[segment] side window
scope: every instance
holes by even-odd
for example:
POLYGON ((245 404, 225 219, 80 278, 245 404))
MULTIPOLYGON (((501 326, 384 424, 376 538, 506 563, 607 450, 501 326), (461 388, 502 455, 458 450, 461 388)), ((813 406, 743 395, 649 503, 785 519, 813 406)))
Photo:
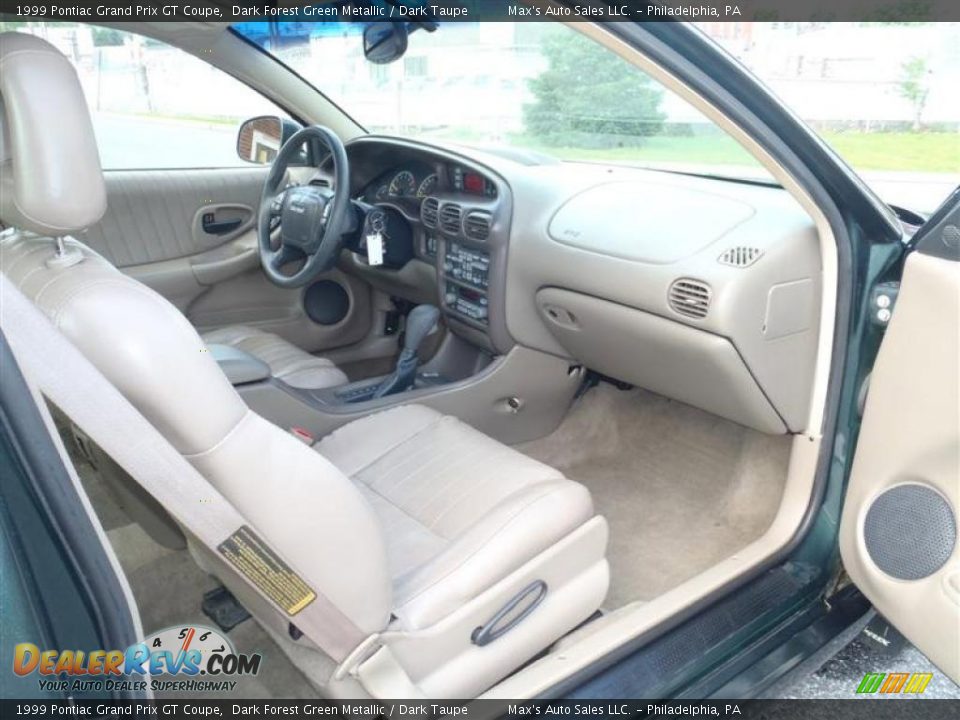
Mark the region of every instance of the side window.
MULTIPOLYGON (((41 36, 59 49, 75 64, 90 109, 104 169, 158 169, 250 166, 237 155, 237 134, 240 123, 257 115, 285 115, 267 99, 224 72, 183 51, 152 39, 120 30, 80 24, 30 23, 28 27, 8 28, 41 36)), ((260 148, 261 154, 269 155, 269 148, 260 148)))

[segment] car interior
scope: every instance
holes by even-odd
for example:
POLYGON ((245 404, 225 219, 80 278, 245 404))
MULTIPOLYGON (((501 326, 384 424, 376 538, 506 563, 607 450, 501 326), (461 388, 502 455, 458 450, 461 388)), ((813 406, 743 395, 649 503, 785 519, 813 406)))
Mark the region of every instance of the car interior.
POLYGON ((218 24, 129 24, 125 27, 204 56, 306 121, 256 117, 241 128, 237 150, 255 159, 257 143, 281 148, 269 164, 239 168, 102 172, 85 98, 72 63, 47 41, 21 33, 0 34, 2 272, 313 588, 374 643, 348 658, 333 657, 296 628, 296 619, 253 590, 232 565, 193 536, 69 418, 53 410, 73 465, 131 589, 145 632, 185 622, 214 623, 202 606, 250 613, 228 632, 239 651, 264 654, 261 673, 243 680, 247 697, 531 697, 675 615, 769 558, 792 537, 811 497, 831 345, 835 262, 830 232, 812 201, 754 140, 646 57, 585 23, 580 30, 652 75, 721 126, 776 177, 778 186, 604 164, 559 162, 537 154, 364 133, 294 73, 269 60, 218 24))

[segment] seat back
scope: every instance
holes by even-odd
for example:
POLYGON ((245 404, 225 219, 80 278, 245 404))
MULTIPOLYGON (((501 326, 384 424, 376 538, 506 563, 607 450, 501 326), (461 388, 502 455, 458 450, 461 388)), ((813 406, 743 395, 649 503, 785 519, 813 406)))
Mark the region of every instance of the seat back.
MULTIPOLYGON (((383 629, 390 616, 392 597, 383 536, 372 510, 349 480, 326 459, 246 407, 192 326, 174 306, 152 290, 119 272, 100 256, 69 235, 95 223, 104 212, 103 183, 90 121, 74 69, 53 46, 37 38, 8 32, 0 36, 0 117, 2 197, 0 218, 19 229, 0 240, 0 269, 26 294, 155 428, 221 492, 264 538, 361 630, 370 633, 383 629), (48 111, 70 112, 71 123, 57 122, 58 132, 51 132, 48 111), (84 202, 64 201, 64 188, 76 188, 84 202), (41 162, 35 162, 34 149, 44 146, 41 162), (42 100, 63 93, 52 105, 42 100), (74 104, 62 108, 64 97, 74 104)), ((222 580, 245 595, 239 579, 222 576, 222 580)), ((278 617, 260 618, 277 627, 278 617)))

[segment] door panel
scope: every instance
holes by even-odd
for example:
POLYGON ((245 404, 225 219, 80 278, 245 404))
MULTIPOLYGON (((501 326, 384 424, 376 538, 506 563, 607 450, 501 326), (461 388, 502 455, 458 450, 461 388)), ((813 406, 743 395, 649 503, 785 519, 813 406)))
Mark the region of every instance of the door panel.
POLYGON ((108 202, 108 209, 101 222, 87 231, 85 242, 120 268, 164 261, 189 256, 212 249, 237 236, 253 224, 253 208, 257 207, 267 172, 266 167, 201 170, 109 171, 105 173, 108 202), (217 235, 203 232, 202 217, 205 211, 227 213, 230 205, 247 209, 246 226, 237 229, 229 235, 217 235))
POLYGON ((83 240, 125 272, 151 287, 175 304, 201 331, 233 324, 250 324, 282 336, 311 353, 363 340, 370 330, 372 319, 370 289, 365 283, 336 270, 319 277, 339 283, 351 301, 345 318, 330 326, 313 322, 303 309, 303 289, 280 289, 267 280, 260 268, 255 227, 256 211, 268 167, 242 168, 126 171, 105 172, 109 207, 102 221, 88 230, 83 240))
POLYGON ((844 566, 854 582, 879 611, 952 679, 960 683, 960 550, 957 543, 957 511, 960 506, 960 261, 913 252, 906 261, 899 296, 874 367, 840 529, 840 545, 844 566))

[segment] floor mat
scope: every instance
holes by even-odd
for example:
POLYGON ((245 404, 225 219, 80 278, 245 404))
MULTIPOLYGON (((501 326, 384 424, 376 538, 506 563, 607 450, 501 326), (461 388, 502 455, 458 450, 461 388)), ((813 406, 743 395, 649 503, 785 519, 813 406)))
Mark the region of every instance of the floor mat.
POLYGON ((608 557, 611 564, 611 587, 604 607, 615 608, 636 600, 650 600, 747 546, 770 525, 780 501, 789 455, 790 437, 762 434, 692 407, 640 389, 623 391, 603 382, 579 398, 560 427, 550 436, 517 446, 519 450, 557 468, 590 488, 597 511, 609 520, 611 533, 608 557))

